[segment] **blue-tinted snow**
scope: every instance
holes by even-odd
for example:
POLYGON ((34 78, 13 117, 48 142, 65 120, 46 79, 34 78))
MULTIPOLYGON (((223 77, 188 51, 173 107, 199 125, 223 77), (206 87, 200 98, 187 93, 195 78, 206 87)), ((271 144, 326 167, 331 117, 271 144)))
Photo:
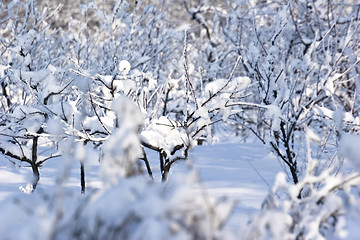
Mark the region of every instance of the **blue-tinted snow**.
MULTIPOLYGON (((197 146, 190 151, 190 161, 179 161, 173 165, 169 178, 171 180, 172 176, 194 170, 199 172, 200 178, 200 182, 199 186, 204 186, 209 195, 217 197, 228 197, 234 201, 238 201, 228 225, 237 228, 242 223, 246 221, 249 214, 256 212, 261 206, 261 204, 269 189, 273 185, 277 172, 281 170, 278 162, 274 156, 270 154, 264 145, 260 143, 244 143, 242 144, 230 143, 220 144, 201 146, 197 146)), ((26 187, 28 179, 31 177, 31 167, 12 167, 4 157, 0 157, 0 200, 20 192, 19 187, 21 186, 26 187)), ((61 166, 62 158, 55 158, 48 160, 40 170, 40 181, 37 188, 44 190, 54 188, 57 175, 61 166)), ((98 177, 98 163, 94 157, 92 161, 87 162, 86 171, 86 175, 87 187, 94 188, 101 186, 101 181, 98 177)), ((80 162, 74 162, 66 186, 80 193, 80 162)), ((155 181, 160 181, 158 154, 152 151, 147 151, 148 157, 151 161, 152 168, 154 175, 155 181)), ((193 189, 199 191, 200 189, 193 189)))

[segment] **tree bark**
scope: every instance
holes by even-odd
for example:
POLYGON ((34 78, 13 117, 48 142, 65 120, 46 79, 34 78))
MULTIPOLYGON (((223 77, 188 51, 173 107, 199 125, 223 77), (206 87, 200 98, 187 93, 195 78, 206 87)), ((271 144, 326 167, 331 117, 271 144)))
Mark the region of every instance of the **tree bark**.
POLYGON ((152 173, 151 167, 147 158, 144 148, 142 148, 143 154, 144 155, 143 159, 145 163, 147 170, 148 174, 153 181, 154 179, 152 173))
POLYGON ((38 138, 39 137, 35 136, 33 138, 32 154, 32 158, 31 165, 33 173, 33 183, 32 181, 33 190, 35 190, 37 185, 40 178, 39 170, 37 164, 37 154, 38 142, 38 138))
POLYGON ((85 182, 85 178, 84 163, 82 162, 80 162, 81 166, 80 168, 81 182, 81 193, 84 194, 85 192, 86 183, 85 182))

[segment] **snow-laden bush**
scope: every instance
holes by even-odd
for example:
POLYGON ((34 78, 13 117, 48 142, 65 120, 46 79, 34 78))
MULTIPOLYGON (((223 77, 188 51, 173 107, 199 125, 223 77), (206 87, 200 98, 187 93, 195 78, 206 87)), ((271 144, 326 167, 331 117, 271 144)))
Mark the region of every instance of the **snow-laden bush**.
POLYGON ((0 233, 3 239, 147 239, 234 239, 231 232, 222 229, 232 208, 230 203, 214 199, 205 194, 193 191, 197 181, 194 174, 187 176, 177 177, 166 183, 156 183, 140 177, 125 179, 109 187, 84 195, 64 190, 60 193, 60 189, 53 193, 42 191, 41 187, 31 195, 21 195, 7 199, 0 207, 1 214, 0 219, 2 223, 0 227, 0 233))
POLYGON ((6 239, 222 239, 232 237, 231 233, 221 230, 232 209, 232 204, 209 197, 204 191, 195 191, 195 187, 199 181, 195 173, 186 176, 178 177, 165 184, 152 181, 142 176, 134 177, 137 166, 136 161, 142 153, 137 133, 141 117, 141 113, 134 103, 125 98, 115 100, 113 107, 118 116, 119 127, 103 144, 104 154, 101 164, 100 175, 103 182, 103 188, 91 192, 86 195, 78 195, 68 191, 64 188, 71 162, 80 160, 88 154, 84 145, 76 137, 68 138, 60 142, 59 149, 64 159, 63 169, 59 169, 58 186, 54 192, 44 192, 40 189, 28 196, 24 195, 9 199, 0 206, 2 213, 0 219, 3 223, 0 228, 0 235, 6 239), (134 121, 135 117, 140 117, 139 121, 134 121))
MULTIPOLYGON (((346 171, 340 172, 333 168, 328 168, 320 172, 315 169, 319 167, 319 161, 312 158, 310 143, 319 139, 310 130, 307 134, 308 162, 305 176, 295 185, 288 182, 284 173, 278 174, 272 190, 264 201, 261 211, 251 218, 250 222, 242 228, 246 239, 351 239, 358 233, 358 229, 354 228, 354 224, 359 220, 360 201, 358 196, 360 185, 360 175, 357 171, 350 173, 346 171)), ((342 147, 352 152, 344 155, 351 155, 358 147, 344 140, 342 147)), ((356 143, 360 143, 358 137, 356 143)))
MULTIPOLYGON (((231 205, 212 199, 207 196, 194 192, 194 176, 187 176, 189 177, 175 179, 164 185, 137 178, 121 181, 110 189, 105 189, 98 193, 94 194, 81 213, 75 219, 76 224, 71 224, 70 234, 80 239, 88 239, 96 235, 98 239, 106 239, 114 237, 117 239, 222 239, 225 233, 221 233, 221 229, 231 208, 231 205), (114 199, 118 199, 115 204, 114 199)), ((61 239, 61 233, 58 238, 61 239)))
POLYGON ((327 239, 332 238, 345 239, 349 233, 354 230, 352 224, 358 220, 353 211, 358 211, 360 202, 354 199, 359 198, 351 192, 352 188, 359 189, 359 174, 357 173, 347 175, 339 174, 335 176, 330 172, 327 171, 318 176, 307 175, 296 185, 286 183, 286 177, 282 172, 278 175, 272 192, 266 200, 260 213, 252 218, 245 232, 249 239, 327 239), (300 193, 304 196, 299 198, 300 193))
POLYGON ((1 134, 0 145, 0 151, 17 165, 31 166, 34 177, 31 183, 31 188, 35 189, 40 177, 39 168, 46 160, 59 156, 49 143, 54 139, 62 139, 61 135, 51 136, 45 126, 47 120, 61 114, 64 108, 63 96, 68 93, 66 89, 71 81, 65 77, 65 73, 62 68, 66 58, 62 49, 62 43, 58 38, 56 32, 50 29, 53 20, 58 17, 56 9, 45 9, 41 12, 37 9, 37 5, 30 2, 18 1, 12 1, 5 5, 1 4, 2 13, 1 18, 1 32, 2 40, 1 48, 0 77, 1 91, 0 100, 1 104, 0 127, 1 134), (45 148, 49 151, 39 151, 40 148, 45 148))
MULTIPOLYGON (((304 128, 310 128, 320 136, 321 140, 317 144, 318 154, 323 156, 329 152, 335 155, 337 138, 336 127, 332 121, 335 117, 334 113, 341 109, 346 112, 346 131, 357 129, 359 118, 359 101, 357 95, 357 83, 356 79, 359 73, 357 66, 359 62, 358 39, 359 34, 358 21, 354 20, 357 10, 355 6, 345 5, 340 1, 318 1, 314 2, 306 1, 266 1, 262 4, 255 5, 251 11, 253 15, 252 19, 240 18, 240 13, 246 14, 247 8, 241 9, 238 5, 236 11, 232 12, 227 21, 239 20, 248 36, 241 38, 241 42, 244 72, 251 79, 252 87, 248 90, 253 92, 240 101, 229 102, 229 104, 240 104, 247 109, 236 115, 239 124, 244 128, 248 129, 276 154, 289 174, 289 178, 296 184, 300 179, 306 167, 304 128)), ((227 32, 230 39, 237 35, 227 32)))
MULTIPOLYGON (((79 120, 75 118, 75 122, 83 121, 83 126, 75 125, 80 137, 87 142, 96 142, 97 147, 101 145, 104 139, 109 137, 118 126, 116 116, 112 112, 112 102, 120 96, 126 96, 138 105, 144 115, 144 121, 139 130, 143 147, 159 152, 162 179, 166 181, 171 165, 176 161, 186 159, 190 148, 206 139, 210 144, 212 140, 212 126, 220 121, 224 121, 237 112, 232 105, 228 105, 228 99, 243 96, 250 81, 245 77, 240 77, 236 74, 241 58, 234 59, 231 64, 231 69, 228 69, 226 78, 219 78, 210 83, 196 77, 196 71, 193 67, 191 55, 192 44, 188 42, 189 38, 187 31, 169 28, 161 33, 159 41, 170 41, 161 48, 162 54, 157 57, 160 62, 156 63, 158 66, 165 67, 168 74, 161 74, 165 69, 152 70, 147 60, 139 65, 134 59, 125 60, 112 57, 109 52, 116 56, 118 51, 117 42, 129 43, 128 34, 134 34, 134 29, 126 33, 119 32, 115 37, 119 40, 114 42, 104 39, 98 42, 104 34, 110 34, 116 30, 114 21, 138 21, 139 16, 134 13, 130 14, 124 10, 120 9, 109 17, 105 11, 97 14, 103 17, 104 22, 113 19, 106 26, 92 33, 87 44, 91 46, 91 54, 80 55, 81 58, 74 59, 74 65, 71 70, 75 75, 78 93, 83 98, 78 98, 78 111, 82 113, 79 120), (100 64, 95 54, 103 55, 106 60, 112 59, 114 60, 108 68, 103 67, 101 61, 99 68, 93 67, 100 64), (179 62, 170 64, 166 56, 171 53, 172 59, 179 62), (104 45, 109 47, 104 53, 104 45), (178 39, 182 40, 179 45, 178 39), (86 135, 80 134, 83 131, 86 135)), ((155 18, 158 25, 167 28, 166 22, 156 8, 147 6, 144 10, 151 8, 152 13, 145 12, 150 19, 155 18)), ((145 40, 139 36, 135 39, 131 39, 131 46, 145 40)), ((146 164, 149 175, 151 175, 151 169, 144 151, 143 159, 146 164)), ((149 30, 140 24, 136 29, 141 33, 149 30)), ((134 49, 133 55, 135 56, 143 50, 143 46, 134 49)), ((151 44, 155 51, 160 46, 151 44)))
POLYGON ((188 158, 188 152, 194 145, 212 141, 214 126, 220 122, 229 123, 246 136, 252 133, 271 149, 290 172, 294 185, 287 183, 284 174, 280 175, 261 212, 251 221, 245 234, 248 238, 301 239, 345 236, 344 223, 360 210, 354 192, 358 186, 358 175, 339 170, 343 162, 337 160, 337 147, 340 142, 340 152, 358 166, 357 151, 349 142, 356 142, 359 123, 359 102, 357 85, 359 56, 358 6, 335 1, 271 1, 251 2, 240 0, 211 5, 207 1, 193 2, 185 1, 183 10, 191 19, 172 19, 161 5, 141 4, 131 7, 126 1, 118 0, 110 12, 101 8, 93 1, 80 4, 80 13, 58 28, 60 22, 57 9, 39 9, 36 1, 14 1, 0 4, 0 57, 0 109, 0 152, 16 165, 31 166, 34 176, 28 188, 23 190, 29 193, 35 189, 40 178, 39 168, 48 160, 54 158, 65 160, 54 193, 37 192, 8 201, 3 210, 1 232, 3 237, 15 238, 17 222, 32 222, 23 227, 21 238, 130 238, 187 238, 202 239, 225 238, 221 230, 225 216, 221 212, 223 205, 192 191, 193 177, 188 177, 161 185, 139 176, 145 167, 152 178, 152 168, 146 154, 148 149, 159 152, 161 178, 165 181, 173 163, 188 158), (80 162, 82 192, 85 193, 85 180, 86 156, 98 159, 103 187, 84 196, 67 194, 63 186, 68 174, 67 165, 74 160, 80 162), (305 128, 319 136, 311 144, 305 145, 305 128), (312 158, 310 146, 315 149, 317 162, 312 158), (343 109, 345 117, 338 121, 339 114, 343 109), (118 204, 113 204, 113 199, 119 199, 118 204))
MULTIPOLYGON (((108 131, 112 131, 103 141, 101 164, 99 175, 103 182, 103 187, 92 191, 84 195, 79 195, 69 191, 64 187, 69 175, 69 170, 74 161, 84 162, 88 155, 92 154, 77 131, 73 128, 72 136, 63 132, 65 136, 58 144, 59 153, 62 155, 63 163, 58 171, 57 186, 54 191, 44 191, 40 188, 31 195, 20 195, 5 201, 0 208, 1 213, 0 221, 4 223, 0 227, 0 233, 3 239, 220 239, 232 237, 231 233, 222 229, 232 209, 231 203, 209 197, 204 190, 195 191, 195 187, 199 187, 199 180, 195 173, 175 178, 166 184, 152 181, 144 176, 134 176, 137 172, 138 166, 137 162, 143 153, 138 132, 143 122, 143 116, 137 105, 128 98, 119 95, 111 104, 111 108, 117 127, 110 125, 108 131)), ((88 141, 94 140, 89 136, 88 141)))

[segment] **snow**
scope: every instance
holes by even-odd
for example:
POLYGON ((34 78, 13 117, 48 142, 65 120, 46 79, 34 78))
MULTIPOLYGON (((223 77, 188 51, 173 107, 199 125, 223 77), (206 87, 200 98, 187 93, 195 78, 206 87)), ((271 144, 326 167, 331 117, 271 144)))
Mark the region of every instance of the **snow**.
POLYGON ((170 153, 175 146, 183 144, 187 137, 184 133, 180 132, 180 128, 175 125, 176 123, 172 121, 168 118, 162 115, 159 119, 153 119, 151 123, 147 128, 148 129, 141 132, 141 136, 142 140, 152 145, 162 149, 166 152, 169 157, 170 153))
POLYGON ((274 104, 270 104, 272 105, 268 105, 264 106, 266 107, 268 111, 267 110, 266 114, 269 119, 272 119, 272 126, 271 126, 273 131, 279 131, 280 126, 280 122, 282 118, 282 113, 280 107, 274 104))
POLYGON ((341 137, 340 144, 339 154, 351 161, 351 163, 356 167, 354 168, 360 169, 360 157, 359 159, 360 154, 360 150, 359 146, 360 142, 360 136, 358 135, 349 134, 345 134, 341 137))
MULTIPOLYGON (((177 176, 186 173, 190 174, 193 169, 199 172, 200 177, 200 181, 199 185, 195 187, 194 191, 206 191, 210 196, 217 197, 227 197, 232 201, 237 202, 236 206, 233 210, 228 226, 231 228, 237 229, 241 223, 245 223, 251 214, 257 212, 260 208, 263 200, 267 194, 275 179, 276 174, 280 169, 274 156, 268 154, 264 145, 260 143, 249 143, 243 144, 226 143, 206 146, 198 146, 193 149, 190 154, 190 160, 186 162, 182 161, 173 166, 169 177, 170 181, 177 176)), ((19 186, 26 187, 27 182, 27 178, 31 177, 31 167, 26 167, 16 168, 10 167, 6 159, 0 158, 0 201, 20 193, 19 186)), ((55 184, 58 171, 61 167, 63 160, 62 158, 54 158, 46 162, 43 168, 40 169, 40 179, 37 190, 46 192, 55 189, 55 184)), ((99 165, 94 156, 90 156, 85 163, 86 170, 86 184, 89 189, 103 186, 98 174, 99 170, 99 165)), ((66 183, 66 187, 80 193, 80 163, 77 161, 73 161, 68 181, 66 183)), ((158 170, 157 153, 149 151, 148 157, 152 159, 152 163, 155 181, 160 181, 160 175, 158 170)), ((84 151, 85 150, 79 150, 79 145, 76 145, 76 151, 84 151)), ((84 152, 81 152, 76 154, 84 155, 84 152)), ((154 209, 146 211, 156 211, 154 209)), ((188 192, 183 194, 192 194, 188 192)))
POLYGON ((130 72, 131 66, 131 64, 126 60, 121 60, 119 64, 119 70, 122 75, 126 75, 130 72))
POLYGON ((5 71, 10 67, 8 66, 0 65, 0 78, 4 78, 5 74, 5 71))
MULTIPOLYGON (((259 209, 264 199, 274 182, 276 175, 280 168, 274 156, 268 154, 264 145, 258 143, 249 144, 222 144, 203 146, 197 146, 190 155, 193 156, 193 162, 194 166, 199 172, 205 187, 211 196, 222 197, 226 196, 234 200, 239 201, 239 203, 234 210, 234 214, 230 221, 230 226, 236 226, 240 222, 245 223, 248 215, 259 209)), ((179 166, 175 166, 173 170, 174 173, 179 166)))
POLYGON ((98 1, 81 3, 79 10, 69 9, 70 19, 48 5, 43 11, 31 0, 13 0, 0 6, 2 12, 0 80, 1 85, 0 162, 0 237, 6 239, 112 239, 239 239, 302 239, 357 238, 360 212, 359 195, 360 190, 359 129, 360 122, 357 77, 359 31, 358 23, 351 21, 358 8, 335 4, 328 12, 326 0, 309 3, 301 0, 289 5, 273 5, 242 1, 212 6, 207 0, 197 7, 191 4, 172 16, 179 5, 140 5, 118 1, 113 9, 102 9, 98 1), (81 194, 80 180, 83 168, 86 174, 86 192, 81 194), (239 18, 250 20, 249 24, 239 24, 239 18), (182 13, 193 15, 183 22, 182 13), (288 171, 289 165, 293 174, 294 185, 288 171), (325 18, 341 14, 340 19, 325 18), (153 173, 148 170, 148 159, 153 173), (39 184, 37 170, 41 171, 39 184))

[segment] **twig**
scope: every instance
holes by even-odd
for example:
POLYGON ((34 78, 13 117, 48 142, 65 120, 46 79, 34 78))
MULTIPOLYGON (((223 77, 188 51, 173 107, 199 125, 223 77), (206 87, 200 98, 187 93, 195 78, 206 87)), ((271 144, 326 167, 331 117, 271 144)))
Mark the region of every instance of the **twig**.
POLYGON ((104 124, 101 119, 97 112, 93 101, 92 96, 93 95, 89 94, 90 98, 90 101, 96 116, 97 116, 98 119, 100 123, 104 129, 108 134, 112 134, 111 133, 104 124))
POLYGON ((152 171, 147 157, 146 153, 144 149, 144 147, 142 147, 143 155, 142 161, 143 160, 144 160, 147 170, 148 174, 153 181, 154 179, 152 173, 152 171))
POLYGON ((232 79, 235 73, 237 67, 242 58, 241 56, 238 56, 237 60, 227 80, 227 81, 224 86, 217 91, 217 92, 210 96, 209 97, 205 102, 201 104, 201 107, 205 106, 208 102, 209 102, 216 96, 226 88, 232 79))

